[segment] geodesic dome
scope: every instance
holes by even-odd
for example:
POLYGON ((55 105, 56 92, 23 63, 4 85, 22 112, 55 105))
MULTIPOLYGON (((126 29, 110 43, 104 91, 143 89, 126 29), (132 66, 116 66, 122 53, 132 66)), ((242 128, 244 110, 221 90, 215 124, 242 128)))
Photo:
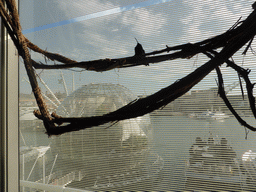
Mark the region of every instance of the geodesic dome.
MULTIPOLYGON (((124 185, 131 183, 135 183, 144 179, 152 177, 162 169, 162 158, 152 151, 153 141, 152 129, 149 114, 145 116, 118 122, 114 124, 107 124, 83 130, 64 134, 55 138, 52 147, 53 152, 57 153, 63 164, 68 166, 59 166, 63 173, 75 172, 77 181, 73 181, 70 185, 79 186, 83 188, 89 188, 93 190, 124 185)), ((96 116, 111 112, 133 101, 136 97, 128 89, 123 86, 114 84, 90 84, 81 87, 68 96, 57 109, 57 114, 62 116, 71 117, 77 117, 96 116)))

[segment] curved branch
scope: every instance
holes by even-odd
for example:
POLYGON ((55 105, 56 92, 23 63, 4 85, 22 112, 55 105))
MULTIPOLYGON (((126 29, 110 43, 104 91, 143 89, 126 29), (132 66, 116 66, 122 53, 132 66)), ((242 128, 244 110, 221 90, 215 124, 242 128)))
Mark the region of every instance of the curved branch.
POLYGON ((146 65, 150 63, 157 63, 169 60, 172 60, 180 58, 190 58, 199 53, 204 51, 216 49, 225 46, 229 42, 233 40, 233 38, 241 33, 242 29, 237 26, 244 22, 239 22, 240 18, 231 28, 224 33, 200 42, 193 44, 189 43, 170 47, 166 45, 166 48, 161 50, 150 52, 145 54, 144 58, 133 56, 121 58, 111 59, 108 58, 90 61, 77 62, 64 57, 58 54, 52 53, 47 52, 41 49, 27 40, 28 41, 28 45, 32 50, 43 54, 47 57, 52 60, 57 60, 65 64, 48 65, 41 63, 34 63, 33 66, 37 69, 61 69, 74 68, 76 67, 94 71, 99 72, 107 71, 116 68, 123 68, 136 66, 141 65, 146 65), (161 54, 166 52, 168 53, 171 51, 177 51, 170 54, 163 54, 161 54), (152 56, 160 54, 163 55, 156 56, 152 56), (59 57, 63 57, 64 58, 58 59, 59 57))
MULTIPOLYGON (((32 65, 37 69, 61 69, 74 68, 76 67, 98 72, 101 72, 111 70, 115 68, 121 68, 132 67, 142 65, 146 65, 150 63, 157 63, 169 60, 172 60, 180 58, 190 58, 199 53, 204 51, 216 49, 225 46, 228 42, 232 41, 234 37, 239 35, 241 32, 243 30, 235 25, 229 30, 222 34, 194 44, 190 43, 180 45, 171 47, 166 46, 167 48, 160 50, 146 53, 144 58, 134 56, 112 59, 109 58, 90 61, 75 62, 75 61, 68 62, 65 60, 64 64, 49 65, 41 63, 32 65), (171 51, 176 51, 176 52, 169 54, 161 54, 167 51, 167 53, 171 51), (159 54, 163 55, 155 56, 151 56, 159 54)), ((35 48, 33 50, 38 52, 35 48)), ((43 54, 46 56, 47 58, 47 54, 43 54)))
POLYGON ((250 125, 239 116, 237 112, 236 112, 227 98, 225 93, 223 80, 221 72, 219 68, 220 67, 216 67, 216 71, 218 76, 218 92, 220 96, 221 97, 228 108, 232 113, 241 125, 242 125, 253 131, 256 131, 256 128, 250 125))
POLYGON ((137 66, 141 65, 145 65, 148 63, 157 63, 169 60, 173 60, 179 58, 184 58, 189 57, 198 53, 199 52, 194 50, 190 52, 186 51, 180 51, 175 53, 157 56, 148 57, 140 58, 136 56, 120 58, 116 59, 101 59, 97 60, 80 62, 64 64, 51 65, 39 64, 35 64, 32 66, 36 69, 60 69, 73 68, 77 67, 82 68, 88 70, 100 72, 111 70, 115 68, 121 68, 137 66))
MULTIPOLYGON (((187 92, 198 83, 215 68, 221 65, 225 62, 237 51, 254 37, 256 33, 256 15, 255 10, 242 22, 238 22, 223 34, 198 43, 192 44, 189 43, 184 45, 169 47, 163 50, 148 53, 143 57, 137 57, 135 56, 117 59, 106 59, 77 63, 78 66, 88 70, 103 71, 119 67, 128 67, 151 63, 155 63, 178 58, 189 58, 198 53, 206 53, 222 46, 224 48, 213 58, 190 74, 154 94, 142 99, 137 100, 113 112, 101 116, 82 118, 66 118, 60 117, 53 113, 51 118, 40 93, 32 66, 39 68, 40 67, 46 67, 45 65, 36 63, 35 61, 31 60, 27 47, 29 46, 33 48, 33 50, 41 53, 53 60, 58 60, 66 64, 61 65, 61 67, 73 67, 77 64, 72 60, 68 61, 66 58, 59 55, 43 51, 34 46, 25 38, 21 32, 17 10, 15 6, 14 0, 5 0, 7 3, 12 16, 11 21, 13 21, 8 23, 8 18, 5 22, 6 27, 9 28, 9 32, 18 50, 19 54, 23 59, 32 88, 34 94, 36 98, 40 111, 35 111, 36 116, 43 120, 47 131, 48 135, 56 135, 71 131, 75 131, 93 126, 115 121, 138 117, 153 111, 169 103, 187 92), (180 50, 171 54, 151 56, 150 55, 160 54, 167 51, 180 50), (69 123, 66 125, 56 127, 56 124, 60 125, 63 123, 69 123)), ((4 10, 1 6, 0 10, 1 16, 5 21, 7 15, 3 12, 4 10)), ((52 68, 57 68, 55 64, 52 68)), ((255 3, 253 7, 256 8, 255 3)))
POLYGON ((2 1, 0 1, 0 14, 4 24, 14 43, 18 51, 19 55, 23 58, 25 67, 32 89, 33 92, 37 102, 37 104, 43 117, 44 124, 46 129, 48 129, 51 127, 55 127, 55 124, 52 123, 52 119, 42 96, 41 91, 38 85, 32 64, 33 62, 31 59, 29 52, 27 48, 24 35, 22 34, 19 19, 17 8, 14 0, 5 0, 5 1, 7 5, 7 9, 9 9, 10 15, 6 12, 9 10, 6 10, 4 6, 2 1))
MULTIPOLYGON (((250 108, 255 118, 256 118, 256 114, 255 97, 253 96, 253 92, 254 84, 252 84, 249 78, 250 69, 249 71, 247 68, 247 70, 237 65, 233 62, 229 60, 226 60, 227 65, 235 70, 244 80, 246 84, 246 86, 247 94, 250 106, 250 108)), ((217 53, 215 52, 211 51, 215 54, 217 53)))
POLYGON ((213 58, 190 74, 183 78, 177 81, 171 85, 163 89, 152 95, 145 98, 139 99, 113 112, 100 116, 81 118, 66 118, 57 116, 53 114, 54 119, 53 121, 58 124, 65 123, 70 123, 66 125, 53 128, 48 131, 48 135, 56 135, 61 134, 66 132, 75 131, 83 129, 88 128, 109 122, 117 121, 127 119, 138 117, 153 111, 169 103, 184 94, 200 81, 214 69, 222 64, 227 61, 227 60, 253 37, 255 36, 256 32, 256 15, 254 11, 238 28, 244 31, 233 37, 221 51, 213 58))
POLYGON ((241 77, 245 80, 247 92, 249 102, 251 110, 255 118, 256 118, 256 114, 255 101, 255 97, 253 95, 253 90, 254 84, 252 84, 248 76, 250 72, 250 70, 246 70, 232 62, 233 61, 227 61, 227 64, 238 72, 239 75, 241 75, 241 77))
POLYGON ((55 60, 63 63, 74 63, 78 61, 73 60, 56 53, 52 53, 45 50, 43 50, 36 45, 31 42, 26 38, 25 38, 27 45, 27 47, 34 51, 38 53, 40 53, 46 57, 53 61, 55 60))

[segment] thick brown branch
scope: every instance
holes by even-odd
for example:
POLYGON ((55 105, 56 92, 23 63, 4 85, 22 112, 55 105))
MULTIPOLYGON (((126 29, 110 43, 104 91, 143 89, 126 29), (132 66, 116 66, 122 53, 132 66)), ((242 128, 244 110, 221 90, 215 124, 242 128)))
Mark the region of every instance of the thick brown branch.
POLYGON ((50 130, 49 135, 57 134, 61 134, 66 132, 75 131, 86 128, 110 122, 137 117, 153 111, 169 103, 184 94, 200 81, 214 69, 225 62, 236 52, 252 38, 256 33, 256 15, 254 11, 242 24, 242 25, 237 27, 243 31, 230 40, 220 53, 219 53, 213 58, 208 62, 200 67, 190 74, 183 78, 177 81, 168 87, 163 89, 156 93, 152 95, 142 99, 137 100, 132 103, 106 115, 93 117, 81 118, 61 118, 59 117, 55 118, 55 122, 59 124, 64 122, 69 123, 68 125, 57 127, 50 130))
POLYGON ((70 60, 60 55, 47 52, 42 50, 28 41, 21 32, 17 10, 15 6, 14 0, 5 0, 12 17, 8 19, 8 14, 4 13, 3 8, 0 12, 6 26, 18 50, 19 54, 24 60, 26 70, 35 96, 39 107, 40 111, 35 112, 39 118, 43 120, 46 128, 49 135, 56 135, 71 131, 75 131, 109 122, 113 122, 126 119, 138 117, 153 111, 169 103, 184 94, 200 81, 214 69, 227 61, 230 57, 255 36, 256 32, 256 15, 254 10, 244 22, 238 22, 224 34, 206 40, 198 43, 181 45, 180 46, 168 47, 166 49, 145 54, 145 58, 137 57, 136 56, 117 59, 105 59, 78 63, 72 60, 70 60), (113 112, 101 116, 82 118, 64 118, 54 114, 50 117, 47 109, 40 92, 32 66, 32 63, 35 68, 61 68, 80 67, 88 70, 101 71, 109 70, 115 68, 136 66, 137 65, 145 65, 148 63, 156 63, 168 60, 180 58, 189 58, 196 54, 209 52, 220 47, 223 47, 222 51, 209 61, 190 74, 154 94, 142 99, 137 100, 113 112), (27 47, 28 46, 35 51, 40 53, 53 60, 57 60, 67 64, 57 65, 51 65, 51 67, 37 63, 31 59, 27 47), (169 54, 154 56, 153 55, 176 50, 176 52, 169 54), (59 125, 63 123, 70 123, 67 125, 56 127, 54 123, 59 125))
POLYGON ((31 60, 29 52, 26 45, 25 38, 22 33, 21 30, 18 13, 15 2, 12 0, 6 0, 6 3, 12 16, 11 21, 12 19, 12 23, 8 23, 9 19, 5 20, 6 13, 5 15, 4 12, 8 12, 4 9, 4 7, 1 0, 0 2, 1 16, 4 21, 4 23, 10 35, 14 42, 20 56, 23 58, 26 71, 28 75, 31 86, 39 108, 42 115, 43 115, 44 119, 45 128, 48 130, 50 128, 56 126, 51 122, 52 118, 50 115, 41 93, 40 89, 37 82, 33 67, 32 66, 32 60, 31 60))
POLYGON ((42 54, 48 58, 53 61, 55 60, 63 63, 74 63, 77 61, 68 58, 56 53, 52 53, 45 50, 43 50, 36 45, 32 43, 26 38, 27 47, 34 51, 42 54))
POLYGON ((139 58, 135 56, 121 58, 113 59, 102 59, 90 61, 75 62, 73 61, 69 63, 65 62, 66 64, 47 65, 45 64, 36 64, 32 65, 37 69, 59 69, 76 68, 74 67, 100 72, 111 70, 115 68, 123 68, 136 66, 141 65, 145 65, 149 63, 158 63, 169 60, 173 60, 179 58, 190 58, 199 53, 204 51, 216 49, 225 46, 229 42, 242 31, 239 27, 237 28, 233 28, 229 30, 223 34, 217 36, 194 44, 189 43, 185 44, 166 48, 162 50, 150 52, 151 53, 146 53, 144 58, 139 58), (171 51, 177 51, 170 54, 162 54, 162 53, 171 51), (151 55, 161 54, 163 55, 153 56, 151 55))
POLYGON ((239 23, 243 22, 238 22, 233 26, 229 30, 222 34, 194 44, 189 43, 181 45, 174 46, 172 47, 166 46, 167 48, 161 50, 155 51, 148 53, 146 53, 144 58, 139 58, 135 56, 113 59, 102 59, 91 61, 86 61, 78 62, 71 60, 70 61, 66 58, 61 60, 55 59, 63 56, 56 54, 47 52, 47 54, 43 53, 46 52, 29 42, 28 45, 31 49, 35 51, 43 54, 47 57, 49 56, 50 59, 57 60, 65 64, 48 65, 40 63, 40 64, 36 63, 32 65, 37 69, 61 69, 74 68, 76 67, 94 71, 101 72, 111 70, 115 68, 123 68, 136 66, 141 65, 145 65, 149 63, 157 63, 169 60, 173 60, 179 58, 190 58, 195 55, 204 51, 216 49, 224 46, 233 39, 233 38, 241 33, 241 28, 237 27, 239 23), (178 51, 170 54, 165 54, 157 56, 151 56, 154 55, 161 54, 167 52, 167 53, 171 51, 178 51), (53 54, 53 56, 50 55, 53 54))
POLYGON ((156 63, 158 63, 169 60, 173 60, 179 58, 190 58, 199 53, 209 50, 213 50, 225 46, 228 42, 232 41, 233 38, 241 33, 241 28, 237 27, 238 23, 229 30, 222 34, 194 44, 189 43, 185 44, 166 48, 158 51, 154 51, 149 53, 146 53, 144 58, 139 58, 135 56, 113 59, 102 59, 91 61, 87 61, 77 62, 73 61, 69 62, 62 62, 66 64, 49 65, 43 64, 34 64, 33 66, 37 69, 59 69, 76 68, 74 67, 100 72, 111 70, 115 68, 123 68, 136 66, 156 63), (170 54, 163 54, 161 53, 167 52, 167 53, 171 51, 177 51, 170 54), (161 54, 163 55, 153 56, 151 55, 161 54))

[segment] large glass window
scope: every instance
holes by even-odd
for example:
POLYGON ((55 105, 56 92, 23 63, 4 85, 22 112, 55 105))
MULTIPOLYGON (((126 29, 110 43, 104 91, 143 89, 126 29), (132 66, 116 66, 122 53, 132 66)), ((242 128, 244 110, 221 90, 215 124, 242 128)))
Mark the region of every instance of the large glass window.
MULTIPOLYGON (((154 191, 215 190, 255 190, 256 172, 256 160, 255 133, 251 132, 247 135, 244 128, 237 122, 218 95, 218 90, 215 79, 217 78, 215 70, 186 94, 164 107, 144 116, 119 122, 113 125, 107 124, 61 135, 48 137, 41 121, 32 114, 37 107, 22 61, 20 67, 20 97, 19 101, 20 111, 20 159, 19 163, 20 169, 21 191, 58 191, 65 187, 65 191, 118 191, 154 191)), ((77 61, 86 61, 100 59, 134 56, 137 41, 142 45, 146 53, 189 42, 194 43, 225 32, 241 17, 245 19, 251 12, 252 1, 171 1, 147 1, 135 0, 131 1, 117 0, 113 1, 47 0, 42 1, 20 1, 20 17, 24 35, 33 43, 50 52, 58 53, 77 61)), ((88 71, 77 68, 65 70, 36 70, 39 83, 50 111, 66 117, 86 117, 100 115, 116 110, 137 98, 145 97, 171 84, 190 73, 209 60, 206 56, 200 54, 191 58, 181 59, 154 64, 112 70, 105 72, 88 71)), ((243 118, 255 125, 255 121, 249 110, 248 99, 243 99, 237 74, 225 65, 221 67, 224 77, 227 96, 243 118)), ((253 51, 249 51, 245 57, 240 52, 233 57, 235 63, 252 70, 250 74, 251 80, 255 81, 256 66, 253 51)), ((32 58, 40 63, 56 64, 31 51, 32 58)), ((253 41, 252 49, 256 46, 253 41)))

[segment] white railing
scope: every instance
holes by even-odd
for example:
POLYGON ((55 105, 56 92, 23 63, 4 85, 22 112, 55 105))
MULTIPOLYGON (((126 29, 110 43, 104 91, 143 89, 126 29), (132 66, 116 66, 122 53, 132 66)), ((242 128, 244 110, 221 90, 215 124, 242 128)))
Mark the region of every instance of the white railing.
POLYGON ((23 191, 30 191, 30 188, 32 192, 34 188, 36 191, 41 190, 47 192, 88 192, 90 191, 79 189, 69 188, 61 186, 55 185, 51 185, 47 184, 39 183, 28 181, 21 180, 20 183, 21 188, 26 189, 23 191))
POLYGON ((51 184, 52 185, 57 185, 64 186, 70 183, 74 180, 75 180, 75 172, 70 172, 70 173, 60 178, 54 180, 51 184))

